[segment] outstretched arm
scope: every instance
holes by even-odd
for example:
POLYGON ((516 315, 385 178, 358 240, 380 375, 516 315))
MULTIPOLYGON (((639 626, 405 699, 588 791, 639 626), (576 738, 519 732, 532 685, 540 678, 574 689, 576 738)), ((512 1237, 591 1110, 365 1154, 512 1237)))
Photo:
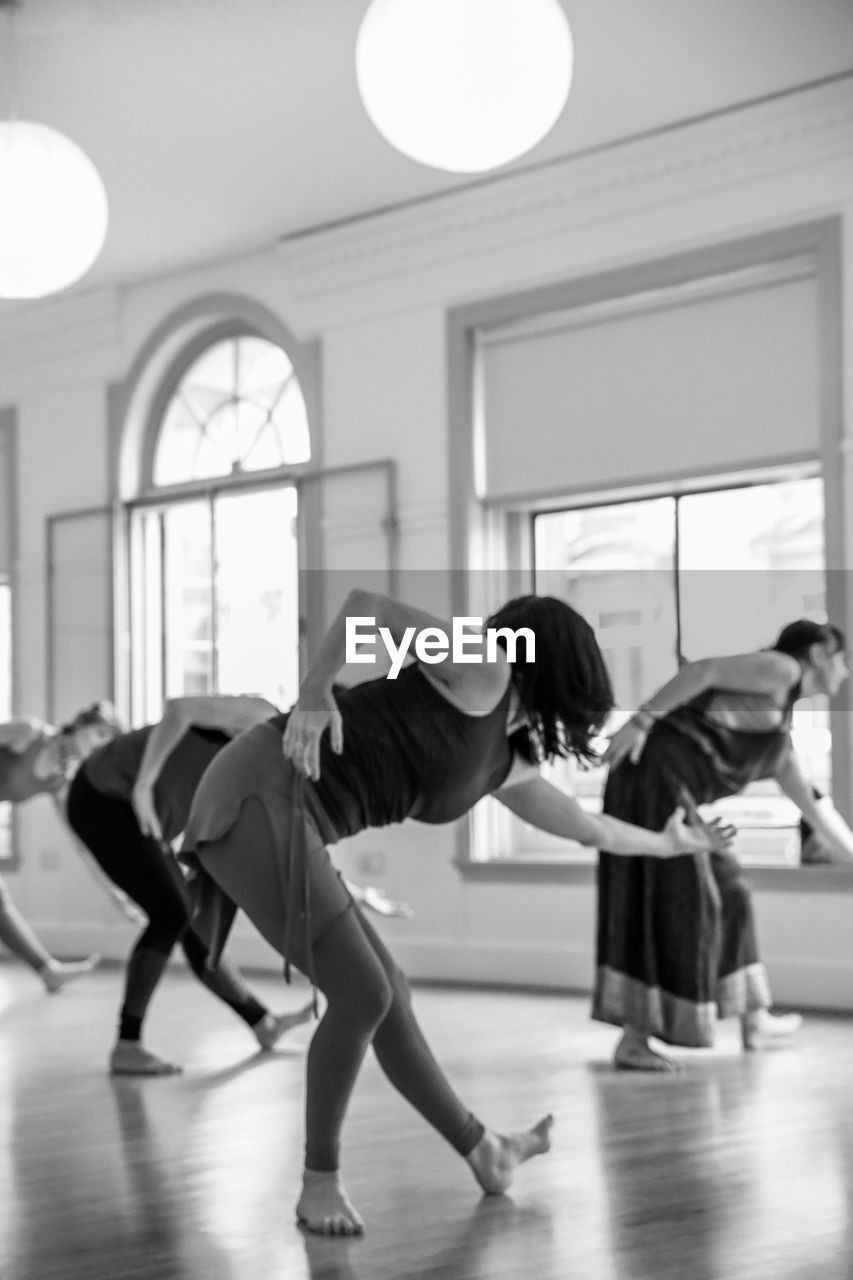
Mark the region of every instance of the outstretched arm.
POLYGON ((801 675, 800 665, 791 656, 772 650, 748 654, 704 659, 684 665, 672 679, 658 689, 613 736, 603 758, 603 763, 614 766, 627 756, 634 764, 640 759, 648 734, 656 720, 710 688, 765 694, 776 699, 782 706, 801 675))
POLYGON ((278 709, 265 699, 251 695, 209 695, 178 697, 167 701, 162 719, 153 729, 148 739, 133 793, 133 806, 143 832, 161 840, 162 831, 154 803, 154 787, 166 760, 186 732, 193 727, 218 730, 232 736, 277 714, 278 709))
POLYGON ((650 856, 663 858, 727 848, 734 838, 734 828, 713 823, 690 827, 685 824, 683 810, 676 810, 662 832, 655 832, 607 815, 588 814, 575 798, 538 776, 531 776, 527 780, 506 784, 493 795, 522 820, 550 834, 594 848, 622 855, 650 856))
POLYGON ((815 798, 814 790, 806 776, 795 753, 791 751, 775 776, 780 789, 797 805, 805 819, 819 837, 822 843, 835 855, 834 860, 848 862, 853 858, 853 832, 827 797, 815 798))

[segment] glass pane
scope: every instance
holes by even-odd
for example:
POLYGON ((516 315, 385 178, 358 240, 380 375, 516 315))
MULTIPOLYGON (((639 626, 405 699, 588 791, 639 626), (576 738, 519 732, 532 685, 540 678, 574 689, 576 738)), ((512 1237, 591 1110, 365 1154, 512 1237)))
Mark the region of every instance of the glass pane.
POLYGON ((227 693, 257 692, 282 709, 292 704, 298 692, 299 607, 295 488, 291 487, 221 496, 216 503, 217 624, 218 638, 218 690, 227 693))
POLYGON ((240 396, 254 401, 270 412, 279 396, 282 388, 293 375, 292 365, 284 350, 264 340, 253 337, 239 339, 239 381, 238 392, 240 396))
MULTIPOLYGON (((675 531, 673 498, 663 498, 540 515, 534 518, 535 591, 564 599, 580 612, 595 629, 613 680, 617 708, 607 727, 608 734, 622 723, 654 687, 668 679, 676 670, 676 626, 674 580, 675 531)), ((560 761, 542 770, 555 784, 572 792, 588 809, 599 810, 605 777, 603 768, 586 769, 571 761, 560 761)), ((511 818, 512 852, 566 853, 566 843, 541 835, 511 818)))
POLYGON ((209 506, 205 501, 174 505, 164 513, 163 524, 165 678, 164 697, 212 692, 215 687, 211 585, 212 548, 209 506))
MULTIPOLYGON (((0 722, 8 721, 12 714, 12 638, 11 589, 8 582, 0 580, 0 722)), ((0 861, 8 859, 12 856, 12 805, 8 802, 1 802, 0 807, 0 861)))
POLYGON ((277 404, 273 417, 281 439, 285 462, 289 465, 295 465, 309 460, 311 455, 309 430, 305 402, 299 385, 294 378, 284 390, 277 404))
POLYGON ((258 470, 280 466, 285 464, 280 435, 271 419, 267 419, 258 434, 255 442, 250 451, 245 456, 243 464, 244 470, 258 470))
POLYGON ((132 724, 155 723, 162 714, 164 691, 163 656, 162 521, 160 511, 143 510, 134 513, 131 528, 131 584, 130 597, 132 642, 130 646, 131 678, 131 706, 132 724))
POLYGON ((168 408, 159 433, 154 465, 154 484, 161 485, 178 483, 195 473, 195 456, 200 429, 199 421, 192 413, 183 397, 179 395, 173 398, 168 408))
POLYGON ((305 403, 287 353, 264 339, 246 336, 216 343, 188 368, 165 412, 155 448, 153 475, 154 485, 174 484, 303 462, 310 458, 310 440, 305 403))
MULTIPOLYGON (((819 477, 801 480, 684 496, 679 505, 680 584, 684 656, 689 660, 711 655, 753 651, 771 644, 783 625, 802 616, 826 621, 823 520, 823 483, 819 477)), ((716 806, 742 829, 739 854, 747 860, 779 860, 779 842, 774 856, 762 831, 797 826, 798 812, 771 781, 765 781, 716 806)), ((808 774, 823 792, 831 788, 831 740, 827 698, 817 697, 799 702, 794 712, 793 739, 808 774)), ((794 840, 788 849, 791 856, 796 852, 794 840)))

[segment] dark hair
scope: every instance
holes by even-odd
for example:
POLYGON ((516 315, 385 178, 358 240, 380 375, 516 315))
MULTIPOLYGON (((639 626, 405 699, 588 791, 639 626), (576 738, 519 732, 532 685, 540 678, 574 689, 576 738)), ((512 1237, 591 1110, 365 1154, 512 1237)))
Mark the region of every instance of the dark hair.
POLYGON ((809 661, 809 651, 813 644, 825 645, 834 644, 833 652, 845 649, 845 639, 841 630, 833 624, 821 624, 808 619, 800 619, 786 625, 781 631, 771 648, 776 651, 789 655, 802 663, 809 661))
POLYGON ((529 722, 512 736, 513 747, 530 763, 571 756, 592 763, 598 758, 590 741, 601 729, 613 707, 614 699, 610 677, 592 627, 580 614, 564 602, 551 596, 526 595, 511 600, 487 620, 487 628, 529 628, 535 636, 535 661, 528 661, 527 645, 523 637, 518 640, 513 668, 514 684, 529 722))
POLYGON ((101 725, 110 728, 117 734, 123 730, 123 723, 112 703, 107 700, 101 700, 93 703, 77 712, 71 720, 61 726, 61 733, 71 735, 81 729, 91 726, 101 725))

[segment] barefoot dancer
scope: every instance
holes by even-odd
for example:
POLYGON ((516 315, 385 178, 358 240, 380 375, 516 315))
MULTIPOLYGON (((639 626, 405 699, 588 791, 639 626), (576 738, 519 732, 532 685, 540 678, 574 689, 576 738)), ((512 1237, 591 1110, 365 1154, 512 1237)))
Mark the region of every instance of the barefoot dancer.
MULTIPOLYGON (((750 893, 735 857, 721 853, 668 864, 622 857, 606 843, 599 862, 598 955, 593 1017, 623 1027, 614 1060, 618 1067, 655 1071, 674 1070, 675 1063, 650 1048, 649 1036, 673 1045, 711 1046, 717 1016, 739 1015, 744 1049, 793 1034, 802 1023, 798 1015, 772 1016, 768 979, 758 956, 750 893)), ((836 693, 847 676, 842 634, 834 627, 803 620, 785 626, 772 650, 687 664, 616 733, 604 758, 612 766, 605 789, 604 812, 635 822, 653 824, 676 803, 701 804, 740 792, 753 780, 773 777, 835 857, 848 861, 853 855, 853 834, 827 800, 818 802, 793 753, 790 734, 792 706, 797 698, 836 693)))
POLYGON ((433 1056, 414 1017, 405 978, 336 876, 325 846, 359 831, 411 818, 430 823, 446 823, 466 814, 481 797, 493 792, 519 816, 563 837, 662 857, 726 844, 730 833, 707 829, 688 831, 676 814, 659 834, 589 815, 572 799, 539 778, 537 763, 558 756, 591 754, 590 739, 612 708, 612 691, 604 663, 589 624, 560 601, 530 596, 506 606, 489 625, 535 630, 535 662, 520 652, 510 663, 502 648, 494 661, 475 665, 444 660, 405 668, 396 680, 376 679, 333 696, 333 681, 345 659, 346 616, 372 617, 399 642, 405 633, 442 624, 426 613, 366 592, 353 592, 327 634, 291 715, 257 727, 228 745, 207 772, 196 795, 183 849, 201 864, 207 912, 217 921, 214 955, 237 904, 275 949, 314 979, 328 1004, 308 1051, 305 1172, 296 1216, 309 1230, 330 1235, 356 1235, 364 1228, 338 1177, 338 1149, 342 1124, 364 1054, 371 1044, 390 1082, 465 1159, 484 1192, 506 1191, 519 1164, 549 1148, 550 1116, 528 1132, 506 1137, 487 1130, 458 1099, 433 1056))
MULTIPOLYGON (((99 702, 78 713, 70 722, 59 729, 33 718, 20 718, 0 725, 0 801, 19 803, 45 793, 53 797, 62 813, 62 798, 70 778, 83 759, 120 731, 112 704, 99 702)), ((5 883, 0 878, 0 941, 15 955, 26 962, 39 975, 48 993, 57 992, 74 978, 92 971, 100 957, 94 954, 80 960, 64 962, 56 959, 47 951, 16 907, 5 883)))
POLYGON ((181 697, 168 702, 161 722, 119 735, 88 759, 75 776, 68 797, 68 822, 109 879, 143 911, 147 924, 129 957, 117 1039, 109 1060, 112 1074, 152 1076, 176 1074, 181 1068, 146 1050, 141 1043, 145 1014, 175 946, 179 942, 195 976, 247 1024, 262 1049, 271 1049, 285 1032, 309 1018, 312 1004, 294 1014, 273 1015, 247 988, 237 968, 224 957, 211 968, 207 943, 191 925, 192 904, 181 870, 168 844, 183 832, 195 788, 207 765, 234 734, 275 714, 278 709, 259 697, 181 697))

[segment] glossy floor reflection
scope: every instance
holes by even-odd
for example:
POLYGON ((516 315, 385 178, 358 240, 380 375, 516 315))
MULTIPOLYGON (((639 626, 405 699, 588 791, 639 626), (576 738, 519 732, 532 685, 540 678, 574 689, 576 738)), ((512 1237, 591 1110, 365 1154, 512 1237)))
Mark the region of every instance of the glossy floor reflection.
MULTIPOLYGON (((300 1028, 275 1055, 257 1055, 246 1031, 178 969, 168 977, 151 1020, 150 1044, 186 1063, 184 1076, 165 1080, 111 1080, 104 1069, 120 987, 120 970, 107 970, 51 999, 27 971, 9 964, 0 966, 0 1274, 6 1280, 533 1280, 846 1280, 853 1272, 853 1020, 811 1016, 797 1046, 744 1057, 728 1024, 714 1053, 684 1055, 689 1069, 676 1079, 615 1074, 606 1067, 613 1035, 588 1021, 586 1001, 562 997, 422 990, 414 998, 429 1036, 464 1098, 488 1122, 516 1128, 553 1109, 557 1120, 553 1153, 523 1168, 511 1198, 481 1199, 463 1163, 392 1093, 371 1056, 365 1066, 346 1131, 345 1168, 348 1188, 369 1225, 365 1239, 347 1242, 307 1239, 294 1227, 292 1210, 300 1169, 304 1056, 311 1028, 300 1028)), ((264 977, 254 984, 273 1007, 296 1007, 306 992, 264 977)))

